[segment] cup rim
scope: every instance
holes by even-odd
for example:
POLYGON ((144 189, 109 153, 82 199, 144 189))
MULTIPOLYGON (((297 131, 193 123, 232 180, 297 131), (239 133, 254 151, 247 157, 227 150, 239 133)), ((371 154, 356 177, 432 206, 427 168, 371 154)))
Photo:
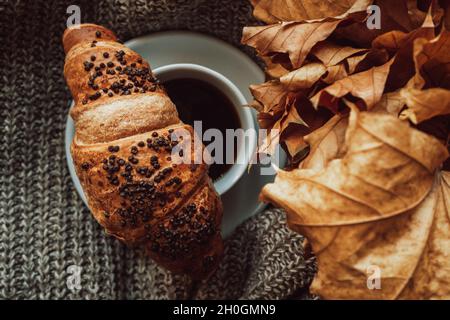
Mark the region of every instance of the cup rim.
MULTIPOLYGON (((159 67, 153 70, 153 72, 157 78, 164 78, 163 74, 166 74, 170 72, 187 74, 194 79, 199 79, 195 76, 203 75, 212 80, 212 84, 230 99, 239 117, 241 128, 245 130, 250 129, 256 130, 256 126, 254 120, 253 115, 250 109, 245 107, 248 103, 240 90, 226 77, 220 73, 209 68, 197 64, 183 63, 177 63, 159 67)), ((232 164, 229 170, 214 182, 214 187, 220 196, 225 193, 236 184, 248 168, 248 165, 256 149, 257 139, 256 134, 252 134, 246 139, 245 139, 237 151, 236 159, 236 163, 232 164)), ((169 77, 169 80, 183 77, 169 77)), ((200 79, 198 80, 204 80, 204 77, 200 79)))

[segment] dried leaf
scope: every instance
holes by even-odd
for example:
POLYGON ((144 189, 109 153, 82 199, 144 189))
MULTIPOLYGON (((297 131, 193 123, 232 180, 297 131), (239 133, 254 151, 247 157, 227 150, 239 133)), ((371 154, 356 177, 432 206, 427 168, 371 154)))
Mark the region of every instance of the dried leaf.
POLYGON ((280 142, 281 126, 281 120, 283 119, 277 119, 274 124, 270 126, 270 129, 265 137, 263 137, 261 141, 258 144, 258 148, 257 153, 267 154, 271 155, 275 154, 275 151, 278 146, 280 142))
POLYGON ((337 1, 309 0, 251 0, 251 2, 254 7, 253 15, 258 19, 270 24, 282 21, 304 20, 321 19, 336 16, 343 14, 349 10, 363 10, 373 1, 349 0, 337 1))
POLYGON ((450 89, 450 32, 444 29, 437 37, 432 39, 424 38, 417 39, 414 43, 415 76, 411 83, 408 83, 408 86, 412 86, 418 89, 424 86, 429 87, 438 87, 450 89))
MULTIPOLYGON (((450 153, 450 115, 442 115, 436 116, 428 120, 426 120, 415 126, 419 130, 433 136, 439 140, 440 140, 443 145, 448 147, 447 148, 450 153)), ((442 168, 443 171, 450 171, 450 156, 443 165, 442 168)))
POLYGON ((351 8, 341 15, 324 19, 300 21, 281 22, 265 26, 249 27, 244 27, 241 43, 254 47, 261 56, 271 56, 278 53, 288 53, 293 68, 296 69, 301 66, 311 49, 319 42, 328 38, 339 24, 344 21, 355 20, 363 20, 367 15, 366 9, 371 0, 357 0, 351 8))
POLYGON ((374 67, 366 71, 354 74, 335 82, 331 85, 318 92, 315 96, 311 98, 311 101, 315 107, 321 105, 328 108, 334 112, 338 111, 339 98, 345 97, 348 94, 361 99, 365 102, 366 107, 370 110, 380 99, 383 93, 385 84, 393 59, 390 60, 390 61, 378 67, 374 67))
POLYGON ((275 183, 264 187, 263 196, 268 196, 277 202, 286 201, 285 205, 298 214, 305 212, 315 212, 307 217, 309 224, 323 223, 324 217, 335 224, 369 221, 390 217, 412 208, 421 202, 431 188, 434 171, 448 156, 447 150, 438 140, 410 127, 405 123, 392 116, 352 110, 343 148, 346 152, 341 159, 330 161, 324 169, 319 171, 309 169, 286 173, 280 172, 275 183), (295 188, 289 187, 295 184, 295 188))
MULTIPOLYGON (((311 50, 311 54, 318 58, 326 68, 327 73, 325 77, 322 79, 325 83, 330 84, 346 77, 353 72, 358 62, 355 60, 351 60, 353 55, 360 53, 368 52, 368 49, 360 49, 344 46, 340 46, 328 41, 324 41, 319 43, 311 50), (355 62, 351 65, 347 62, 353 61, 355 62), (352 71, 348 66, 353 69, 352 71)), ((366 56, 364 54, 359 56, 361 60, 366 56)))
POLYGON ((371 111, 373 112, 382 113, 387 113, 391 114, 395 116, 398 116, 400 112, 403 108, 405 104, 404 98, 403 98, 400 93, 400 89, 396 91, 387 93, 383 94, 383 95, 378 103, 373 107, 371 111))
POLYGON ((409 30, 420 27, 420 26, 426 18, 427 12, 423 11, 418 7, 419 3, 417 2, 420 2, 420 7, 422 7, 425 2, 423 1, 411 0, 407 0, 406 3, 407 10, 405 11, 408 16, 408 20, 405 25, 409 30))
POLYGON ((322 63, 310 63, 283 76, 280 79, 281 84, 284 86, 285 90, 294 91, 298 91, 302 89, 307 89, 311 87, 326 73, 327 69, 322 63))
POLYGON ((408 108, 403 111, 400 115, 400 119, 408 119, 417 124, 423 121, 438 115, 450 114, 450 90, 439 88, 434 88, 425 90, 421 90, 409 88, 401 89, 401 96, 403 97, 408 108))
POLYGON ((250 90, 254 98, 261 106, 261 112, 266 113, 273 115, 275 114, 284 112, 284 105, 285 101, 286 93, 285 89, 281 86, 279 82, 274 80, 270 81, 257 85, 251 85, 250 90))
POLYGON ((412 30, 420 27, 426 17, 427 13, 422 11, 418 9, 416 1, 409 1, 411 0, 401 1, 383 0, 377 2, 383 15, 386 15, 384 23, 388 21, 392 25, 391 28, 395 28, 399 30, 411 31, 412 30))
POLYGON ((450 2, 446 1, 442 1, 442 5, 445 13, 444 14, 444 25, 447 30, 450 30, 450 2))
POLYGON ((273 149, 276 143, 282 143, 292 158, 296 156, 303 159, 297 168, 291 164, 292 171, 279 171, 275 183, 265 186, 260 197, 286 209, 289 226, 307 237, 318 260, 319 271, 310 289, 324 298, 450 298, 450 173, 438 170, 446 159, 449 167, 450 131, 450 43, 449 24, 450 4, 441 0, 377 0, 372 2, 381 8, 381 30, 368 30, 365 19, 367 6, 373 1, 336 1, 325 3, 314 0, 251 0, 255 7, 255 16, 273 25, 244 29, 243 43, 253 46, 267 63, 267 73, 280 80, 253 87, 255 98, 254 107, 259 109, 259 122, 269 129, 274 128, 280 134, 266 141, 267 149, 273 149), (381 290, 368 290, 369 277, 374 266, 381 271, 381 290), (350 117, 342 114, 346 105, 351 109, 350 117), (406 119, 418 125, 413 129, 406 119), (323 111, 339 113, 333 117, 323 111), (310 152, 303 160, 308 145, 310 152))
POLYGON ((267 75, 271 78, 279 78, 289 72, 289 70, 282 65, 283 64, 273 62, 271 58, 269 57, 262 56, 262 60, 263 60, 266 66, 265 71, 267 75))
POLYGON ((306 134, 304 130, 304 126, 292 125, 287 127, 283 134, 284 136, 282 140, 286 147, 289 154, 293 160, 298 162, 301 159, 297 159, 298 155, 308 146, 304 139, 305 134, 306 134))
POLYGON ((282 131, 287 128, 288 125, 292 123, 305 126, 307 127, 308 125, 301 117, 298 112, 296 106, 295 101, 294 101, 288 105, 286 109, 285 118, 284 116, 280 126, 282 131))
POLYGON ((327 84, 331 84, 337 81, 345 78, 351 74, 364 71, 371 68, 371 67, 383 64, 387 62, 389 58, 386 52, 382 50, 369 50, 371 51, 364 50, 362 54, 359 54, 348 57, 338 64, 327 68, 327 72, 326 76, 321 80, 327 84))
POLYGON ((274 183, 263 187, 261 198, 287 209, 289 226, 307 237, 318 259, 319 271, 310 289, 324 298, 352 298, 356 299, 381 298, 450 298, 450 259, 450 227, 449 223, 450 203, 450 175, 444 172, 435 180, 435 171, 448 156, 446 148, 436 139, 409 126, 395 117, 389 115, 358 111, 353 107, 342 147, 342 132, 336 129, 339 123, 335 118, 308 138, 312 152, 309 165, 289 172, 280 171, 274 183), (374 266, 381 270, 381 290, 371 290, 367 288, 369 269, 374 266), (331 146, 334 139, 336 146, 331 146))
POLYGON ((347 71, 344 63, 340 63, 340 64, 333 66, 328 67, 327 70, 326 76, 321 80, 327 84, 331 84, 337 81, 345 78, 349 75, 347 71))
MULTIPOLYGON (((360 47, 370 47, 373 40, 379 36, 395 30, 400 32, 407 33, 419 28, 423 24, 427 17, 427 7, 423 8, 424 11, 418 9, 415 2, 411 6, 411 0, 378 0, 374 3, 380 7, 381 19, 380 23, 381 29, 368 29, 365 21, 349 24, 338 29, 335 33, 336 39, 346 42, 350 42, 360 47)), ((437 25, 441 19, 442 10, 436 5, 428 10, 429 20, 433 22, 437 25)))
POLYGON ((386 50, 382 49, 371 49, 371 50, 362 54, 349 57, 345 61, 347 65, 348 73, 351 74, 364 71, 369 69, 374 66, 378 66, 384 64, 389 60, 389 56, 386 50))
POLYGON ((258 121, 262 129, 269 129, 267 136, 263 138, 263 141, 261 142, 257 152, 260 153, 273 155, 280 141, 281 134, 287 127, 291 123, 307 126, 307 125, 298 113, 295 105, 296 97, 287 95, 283 99, 283 106, 280 105, 281 115, 277 114, 272 115, 269 113, 261 112, 258 116, 258 121))
POLYGON ((242 43, 253 47, 262 55, 270 55, 274 53, 287 53, 294 68, 300 67, 304 61, 307 55, 313 46, 320 41, 324 40, 332 33, 339 23, 339 19, 333 21, 309 23, 293 22, 285 22, 266 26, 248 27, 244 27, 243 34, 242 43))
POLYGON ((395 54, 395 60, 391 67, 391 71, 387 80, 386 87, 391 91, 398 89, 406 85, 414 74, 414 58, 415 54, 413 48, 415 40, 423 39, 431 39, 435 37, 434 24, 430 21, 431 17, 429 15, 429 19, 426 20, 421 28, 415 30, 408 33, 397 31, 388 32, 378 37, 373 41, 372 46, 379 49, 385 49, 392 54, 395 54))
POLYGON ((319 43, 311 50, 311 54, 317 57, 326 67, 335 66, 349 57, 358 53, 365 52, 369 49, 354 48, 346 46, 340 46, 328 41, 324 41, 319 43))
POLYGON ((348 124, 348 118, 336 115, 329 120, 326 124, 303 138, 310 147, 310 153, 300 164, 299 168, 304 169, 313 169, 317 171, 323 169, 332 159, 339 158, 343 150, 346 129, 348 124))
POLYGON ((450 47, 450 33, 444 29, 437 37, 431 39, 425 38, 421 38, 415 39, 413 47, 413 53, 415 68, 415 74, 408 82, 405 88, 400 90, 400 95, 407 107, 400 115, 400 119, 408 119, 417 124, 423 121, 439 115, 450 114, 450 72, 450 58, 448 54, 450 47), (424 87, 431 88, 424 90, 418 90, 424 87))

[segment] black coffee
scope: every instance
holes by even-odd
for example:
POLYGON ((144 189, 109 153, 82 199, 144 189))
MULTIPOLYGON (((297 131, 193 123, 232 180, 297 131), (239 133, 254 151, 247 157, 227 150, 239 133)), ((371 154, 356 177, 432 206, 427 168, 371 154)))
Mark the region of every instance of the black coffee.
MULTIPOLYGON (((242 127, 235 109, 231 101, 218 89, 214 86, 204 81, 190 78, 181 78, 164 82, 164 86, 169 96, 177 108, 180 117, 183 122, 187 124, 194 125, 194 121, 202 121, 203 132, 211 128, 216 128, 222 132, 224 142, 223 147, 224 163, 226 158, 225 137, 225 129, 236 129, 242 127)), ((231 164, 221 164, 213 163, 209 169, 209 174, 212 179, 215 180, 224 174, 231 166, 231 164)), ((206 145, 212 141, 205 141, 204 144, 206 145)), ((214 149, 211 156, 214 156, 214 149)), ((236 149, 234 154, 236 155, 236 149)))

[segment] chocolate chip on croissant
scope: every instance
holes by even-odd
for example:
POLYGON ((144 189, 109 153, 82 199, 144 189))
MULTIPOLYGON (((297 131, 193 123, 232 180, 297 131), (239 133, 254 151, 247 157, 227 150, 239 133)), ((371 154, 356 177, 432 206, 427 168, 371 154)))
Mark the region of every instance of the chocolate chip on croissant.
MULTIPOLYGON (((110 30, 94 24, 83 24, 65 31, 63 41, 66 57, 64 74, 75 103, 71 113, 76 129, 71 149, 76 170, 93 215, 106 231, 128 244, 144 245, 153 259, 163 266, 175 272, 187 273, 195 278, 205 278, 217 267, 223 252, 223 245, 220 233, 220 225, 223 211, 221 201, 212 184, 206 164, 175 163, 171 156, 174 147, 186 144, 187 140, 174 140, 175 133, 180 130, 194 135, 193 129, 180 121, 176 108, 154 76, 148 63, 139 55, 118 42, 114 34, 110 30)), ((192 147, 181 148, 184 152, 191 150, 192 155, 198 151, 192 147)))

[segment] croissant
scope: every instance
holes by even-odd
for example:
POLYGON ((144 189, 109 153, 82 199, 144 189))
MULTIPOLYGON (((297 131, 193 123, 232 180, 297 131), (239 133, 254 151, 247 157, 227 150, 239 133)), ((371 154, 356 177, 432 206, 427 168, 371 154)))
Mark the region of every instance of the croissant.
MULTIPOLYGON (((148 63, 140 55, 121 44, 110 30, 94 24, 83 24, 65 30, 63 37, 64 49, 66 53, 64 75, 74 100, 71 116, 75 123, 75 134, 71 146, 73 161, 90 209, 96 220, 104 227, 106 232, 131 245, 143 245, 154 260, 164 267, 174 272, 188 274, 197 279, 206 277, 212 273, 220 261, 223 251, 223 244, 220 232, 220 225, 223 211, 221 202, 208 175, 208 166, 204 161, 198 164, 186 163, 175 163, 172 155, 174 148, 184 143, 181 137, 177 140, 173 138, 175 131, 182 129, 194 134, 193 128, 180 121, 176 107, 154 76, 148 63)), ((185 147, 178 153, 187 152, 196 153, 197 149, 185 147)))

